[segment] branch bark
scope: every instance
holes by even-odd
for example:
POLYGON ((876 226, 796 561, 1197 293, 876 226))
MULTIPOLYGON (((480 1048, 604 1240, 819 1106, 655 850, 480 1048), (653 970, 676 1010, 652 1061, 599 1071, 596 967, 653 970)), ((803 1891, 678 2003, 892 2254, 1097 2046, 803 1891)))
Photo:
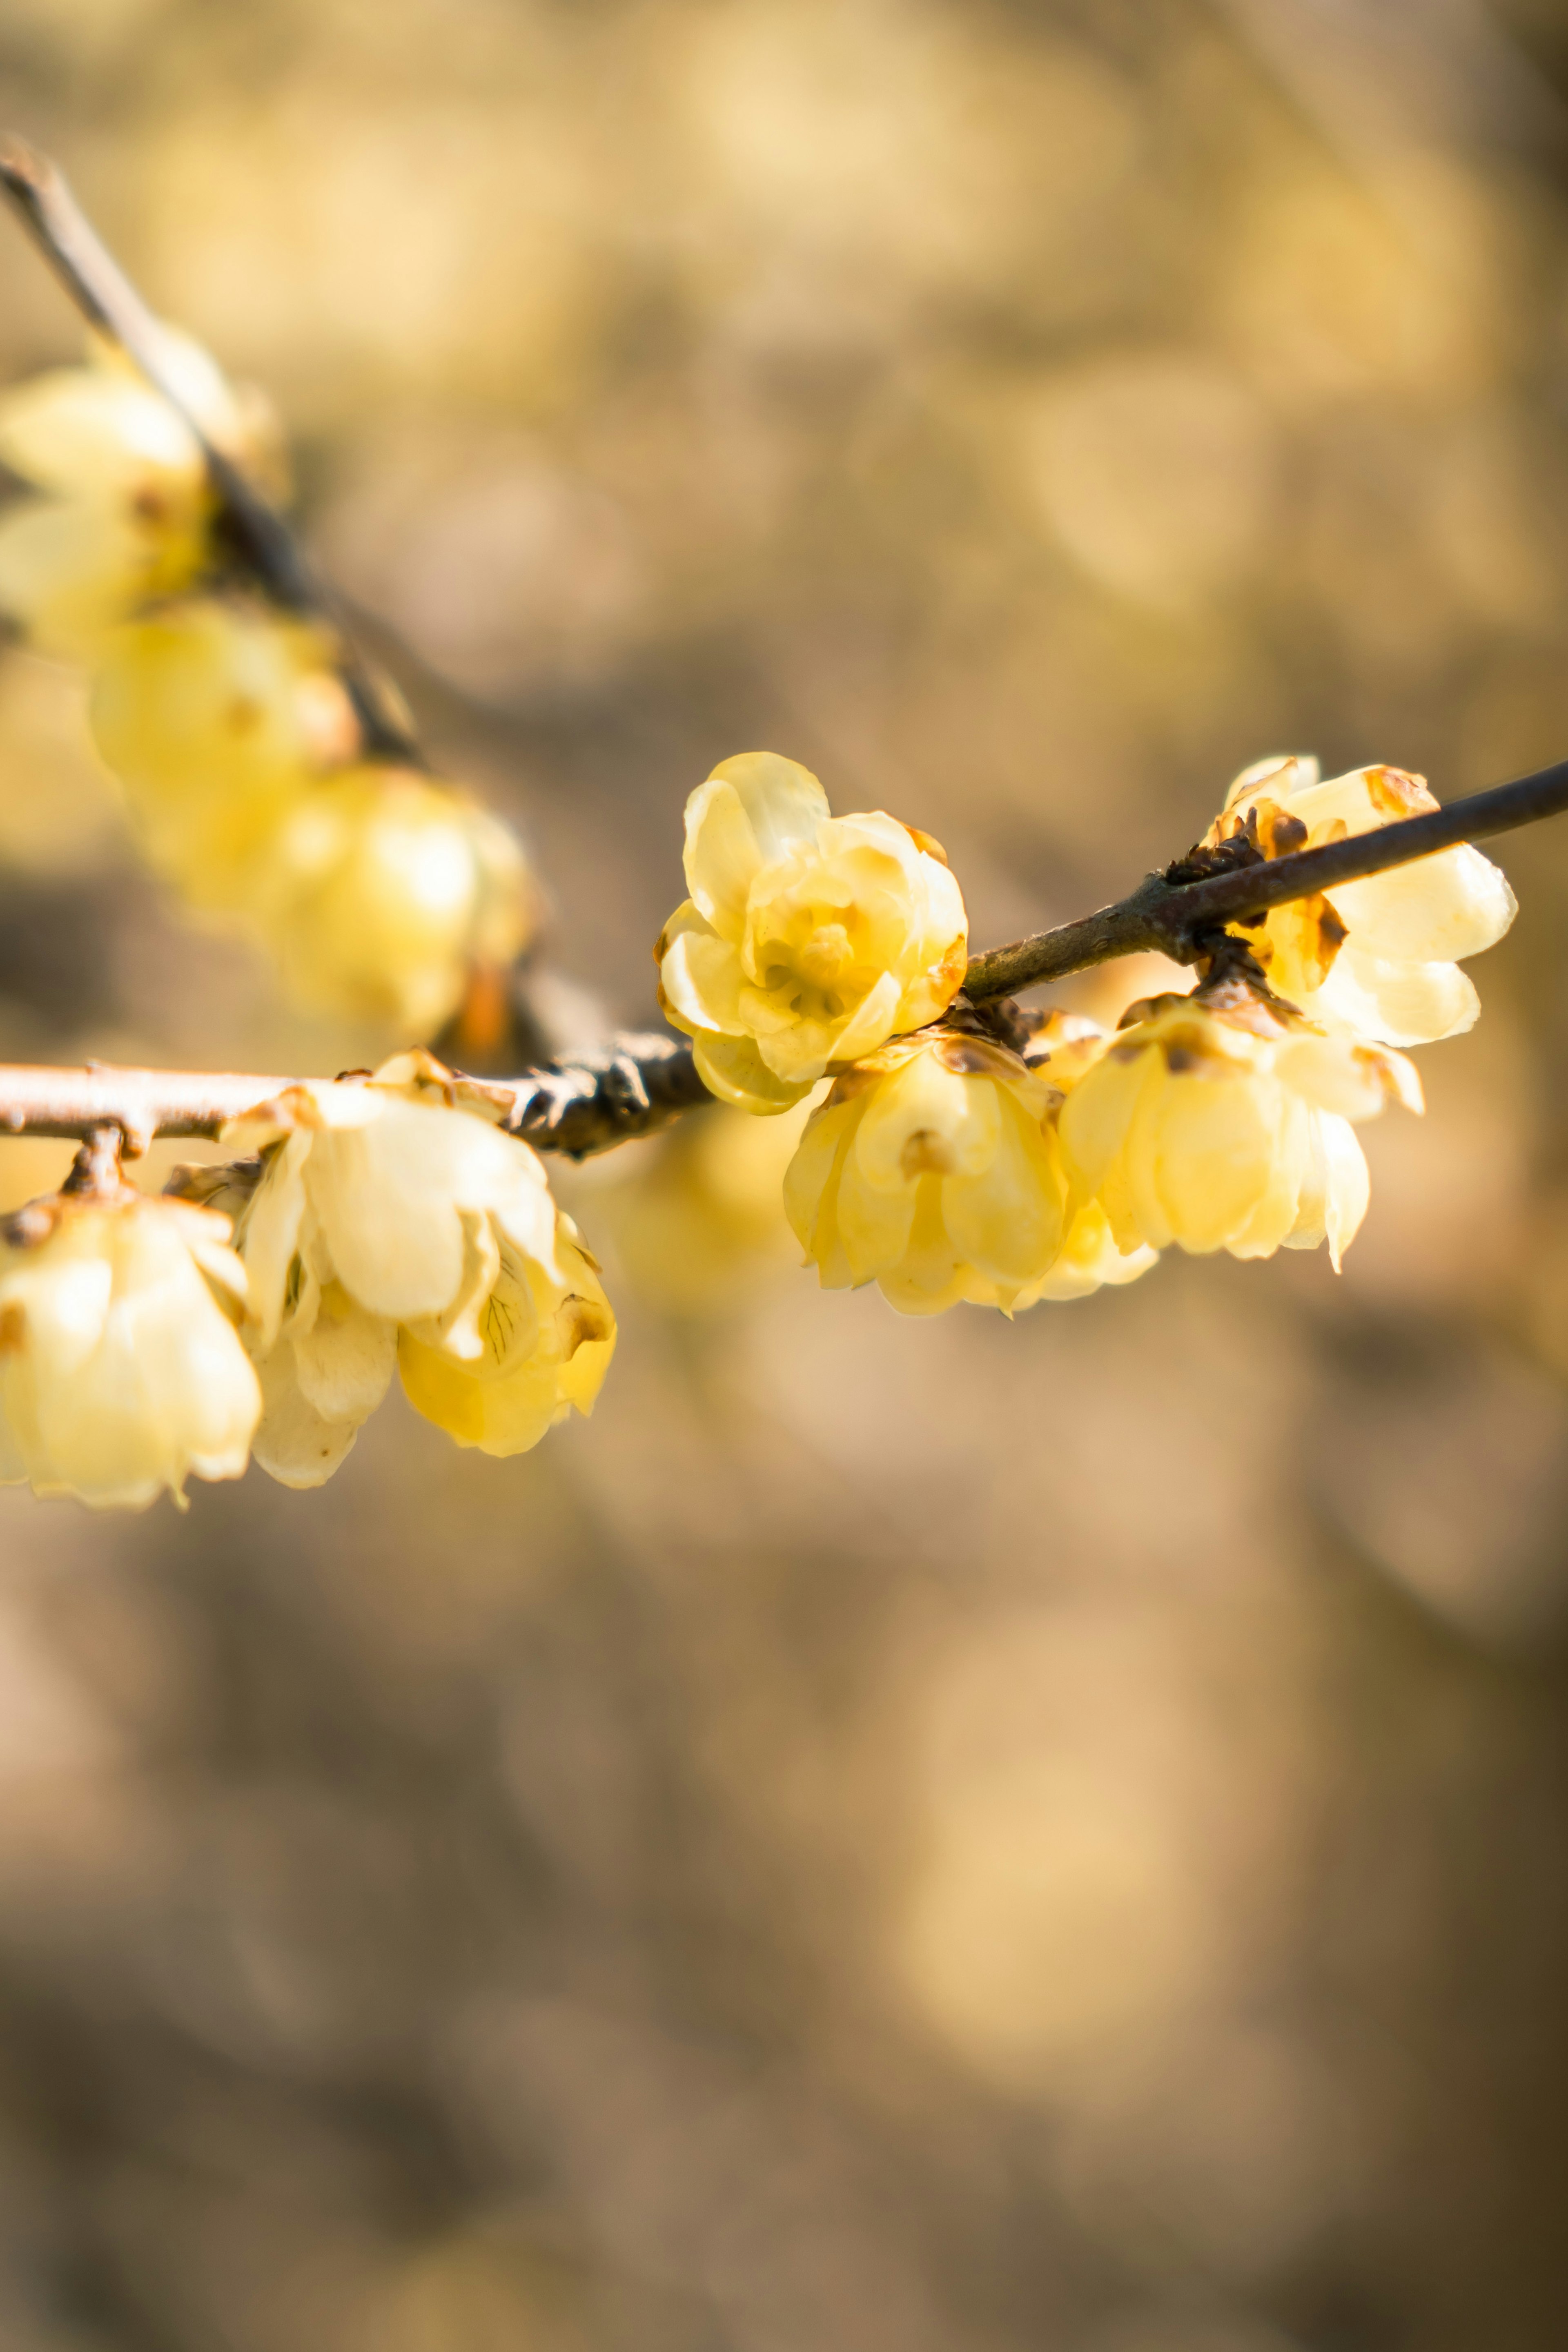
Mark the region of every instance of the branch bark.
POLYGON ((334 594, 311 566, 287 522, 226 453, 215 445, 169 375, 162 329, 80 208, 57 166, 12 136, 0 141, 0 186, 60 283, 89 323, 116 344, 182 419, 201 449, 217 512, 217 537, 245 571, 281 608, 327 621, 339 639, 339 669, 355 707, 367 755, 422 767, 426 763, 417 738, 392 692, 355 647, 334 594))
POLYGON ((1158 950, 1183 963, 1198 960, 1205 934, 1294 898, 1308 897, 1468 842, 1488 838, 1568 811, 1568 761, 1431 811, 1324 845, 1194 881, 1175 882, 1153 873, 1130 896, 1087 917, 974 957, 966 971, 965 991, 976 1002, 1009 994, 1135 951, 1158 950))
MULTIPOLYGON (((107 1129, 119 1129, 130 1156, 138 1156, 155 1137, 216 1139, 224 1125, 297 1082, 287 1076, 162 1071, 90 1064, 79 1068, 0 1065, 0 1137, 22 1135, 86 1140, 107 1129)), ((619 1036, 598 1051, 538 1066, 509 1079, 483 1081, 487 1089, 511 1090, 514 1103, 503 1124, 539 1150, 580 1159, 656 1130, 683 1111, 709 1101, 686 1041, 649 1033, 619 1036)))

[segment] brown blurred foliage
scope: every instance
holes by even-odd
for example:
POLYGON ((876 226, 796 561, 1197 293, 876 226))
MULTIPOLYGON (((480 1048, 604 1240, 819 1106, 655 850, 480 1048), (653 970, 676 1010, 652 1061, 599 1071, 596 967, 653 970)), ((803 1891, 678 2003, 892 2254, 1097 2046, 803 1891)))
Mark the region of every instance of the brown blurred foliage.
MULTIPOLYGON (((0 1496, 0 2338, 16 2352, 1553 2352, 1568 2336, 1561 2116, 1568 2092, 1568 1791, 1563 1777, 1568 1551, 1568 831, 1505 845, 1524 914, 1481 971, 1482 1027, 1421 1056, 1431 1115, 1372 1129, 1374 1211, 1348 1262, 1177 1263, 1087 1306, 904 1324, 873 1295, 821 1298, 770 1243, 717 1146, 687 1138, 709 1225, 672 1160, 590 1171, 566 1188, 622 1300, 622 1354, 595 1420, 505 1465, 463 1456, 392 1405, 319 1496, 248 1482, 129 1523, 0 1496), (678 1276, 710 1227, 746 1280, 678 1276)), ((1568 29, 1546 0, 12 0, 0 17, 0 114, 57 155, 156 304, 274 392, 297 437, 305 527, 410 690, 442 758, 527 826, 554 893, 556 964, 628 1019, 650 1013, 649 944, 677 895, 680 803, 718 757, 765 743, 816 766, 840 807, 889 806, 946 841, 982 943, 1088 908, 1196 838, 1242 763, 1286 747, 1420 769, 1448 796, 1567 751, 1568 29)), ((0 1050, 332 1069, 363 1044, 286 1017, 246 951, 188 929, 132 864, 69 681, 14 655, 0 670, 0 1050)), ((74 349, 62 300, 18 239, 0 240, 0 372, 11 379, 74 349)), ((63 1154, 0 1142, 6 1198, 41 1189, 63 1154)), ((1124 971, 1080 992, 1103 1009, 1150 985, 1124 971)))

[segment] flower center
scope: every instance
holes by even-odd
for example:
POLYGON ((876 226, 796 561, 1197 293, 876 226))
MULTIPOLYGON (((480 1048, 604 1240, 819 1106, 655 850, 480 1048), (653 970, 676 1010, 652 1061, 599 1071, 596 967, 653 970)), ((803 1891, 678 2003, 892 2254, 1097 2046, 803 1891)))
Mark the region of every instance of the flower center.
POLYGON ((820 924, 810 934, 794 958, 799 973, 810 983, 823 990, 834 989, 854 961, 854 953, 845 924, 837 921, 820 924))

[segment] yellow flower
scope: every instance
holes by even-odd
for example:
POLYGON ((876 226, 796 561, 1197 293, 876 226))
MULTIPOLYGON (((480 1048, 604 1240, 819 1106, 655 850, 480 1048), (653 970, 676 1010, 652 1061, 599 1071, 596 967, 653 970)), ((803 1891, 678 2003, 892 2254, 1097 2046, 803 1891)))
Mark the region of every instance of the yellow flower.
POLYGON ((896 1040, 840 1077, 811 1119, 785 1178, 785 1212, 824 1288, 855 1287, 874 1278, 890 1304, 904 1314, 936 1314, 962 1300, 1012 1310, 1057 1261, 1069 1219, 1068 1187, 1053 1126, 1058 1097, 1019 1057, 998 1044, 946 1027, 896 1040))
POLYGON ((800 1100, 829 1068, 862 1058, 896 1034, 930 1023, 946 1007, 961 984, 967 960, 967 921, 961 895, 937 845, 882 813, 833 819, 819 781, 801 766, 771 753, 748 753, 723 762, 686 803, 685 869, 691 896, 673 915, 658 944, 661 1002, 671 1023, 693 1036, 698 1070, 714 1094, 751 1112, 778 1112, 800 1100))
POLYGON ((29 1482, 37 1495, 74 1494, 93 1507, 146 1507, 166 1487, 182 1502, 185 1477, 226 1478, 242 1475, 261 1405, 256 1377, 234 1327, 246 1297, 245 1271, 230 1247, 227 1218, 183 1202, 145 1198, 129 1188, 116 1200, 53 1196, 20 1211, 0 1228, 0 1484, 29 1482))
POLYGON ((1099 1204, 1120 1250, 1176 1244, 1196 1254, 1225 1249, 1240 1257, 1269 1255, 1280 1246, 1310 1248, 1327 1239, 1335 1270, 1368 1205, 1368 1171, 1350 1122, 1374 1116, 1390 1097, 1420 1110, 1419 1079, 1402 1055, 1317 1029, 1241 983, 1228 982, 1209 996, 1160 996, 1134 1008, 1111 1047, 1069 1094, 1061 1116, 1061 1139, 1076 1202, 1099 1204))
MULTIPOLYGON (((105 631, 152 597, 180 592, 205 567, 213 505, 200 447, 181 416, 115 350, 95 343, 88 367, 52 372, 21 387, 0 403, 0 463, 40 494, 0 517, 0 606, 19 622, 40 650, 90 659, 105 631)), ((160 330, 169 375, 214 442, 253 473, 277 470, 270 415, 256 394, 236 394, 201 347, 170 329, 160 330)))
MULTIPOLYGON (((1273 909, 1260 923, 1238 926, 1276 992, 1312 1017, 1368 1040, 1403 1046, 1453 1036, 1472 1026, 1480 1009, 1474 986, 1458 963, 1497 943, 1512 921, 1517 903, 1504 874, 1468 844, 1273 909)), ((1237 779, 1207 838, 1211 846, 1245 831, 1268 858, 1355 835, 1438 806, 1422 779, 1377 765, 1320 782, 1316 761, 1286 758, 1261 761, 1237 779)))
POLYGON ((455 1011, 475 962, 506 963, 527 943, 534 920, 534 887, 521 848, 508 829, 465 795, 403 769, 361 766, 317 784, 287 808, 248 876, 250 903, 295 992, 306 1002, 349 1017, 386 1023, 410 1034, 431 1034, 455 1011))
POLYGON ((396 1361, 410 1402, 462 1444, 503 1455, 528 1449, 569 1411, 590 1412, 613 1352, 616 1325, 592 1261, 551 1199, 542 1166, 529 1147, 490 1123, 506 1097, 455 1078, 426 1053, 400 1055, 365 1082, 298 1085, 226 1129, 224 1140, 258 1147, 267 1154, 237 1230, 249 1277, 265 1410, 254 1449, 262 1466, 288 1486, 317 1486, 335 1469, 385 1391, 396 1361))
POLYGON ((98 750, 124 787, 139 835, 151 860, 198 905, 228 909, 246 907, 255 895, 257 864, 281 821, 322 768, 352 754, 358 739, 351 706, 332 667, 334 649, 327 633, 225 599, 207 597, 166 605, 110 633, 94 677, 89 713, 98 750))
MULTIPOLYGON (((1138 1278, 1157 1262, 1158 1252, 1145 1244, 1124 1254, 1098 1202, 1089 1201, 1070 1211, 1059 1254, 1043 1277, 1025 1289, 1014 1302, 1014 1311, 1045 1301, 1063 1302, 1087 1297, 1105 1286, 1122 1286, 1138 1278)), ((1080 1014, 1054 1009, 1027 1015, 1031 1033, 1023 1055, 1027 1066, 1052 1089, 1052 1120, 1059 1126, 1061 1107, 1068 1095, 1109 1048, 1113 1038, 1097 1022, 1080 1014)))

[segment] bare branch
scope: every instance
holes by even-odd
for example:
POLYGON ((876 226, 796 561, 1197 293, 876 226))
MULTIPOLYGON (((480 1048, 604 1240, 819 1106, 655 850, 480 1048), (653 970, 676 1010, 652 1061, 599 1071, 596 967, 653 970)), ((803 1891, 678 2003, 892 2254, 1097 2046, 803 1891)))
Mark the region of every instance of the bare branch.
MULTIPOLYGON (((111 1129, 123 1135, 129 1154, 139 1155, 155 1137, 216 1139, 224 1125, 297 1082, 280 1076, 164 1072, 91 1064, 80 1068, 0 1065, 0 1133, 88 1140, 111 1129)), ((513 1079, 484 1081, 487 1091, 511 1091, 515 1100, 504 1124, 538 1150, 580 1159, 657 1129, 684 1110, 712 1099, 697 1076, 688 1043, 664 1034, 618 1036, 599 1051, 525 1071, 513 1079)))
POLYGON ((339 639, 339 669, 354 705, 368 755, 423 767, 423 751, 394 696, 353 646, 337 600, 311 566, 285 520, 208 434, 169 376, 162 329, 82 212, 58 167, 12 136, 0 140, 0 186, 62 285, 89 324, 113 341, 181 417, 201 449, 217 509, 217 534, 226 550, 273 601, 287 610, 328 621, 339 639))
POLYGON ((543 1066, 502 1083, 515 1087, 516 1104, 505 1124, 541 1151, 559 1151, 577 1160, 661 1129, 684 1111, 714 1101, 697 1073, 689 1041, 656 1033, 616 1036, 602 1049, 543 1066))
POLYGON ((1491 837, 1568 810, 1568 761, 1437 808, 1319 847, 1198 879, 1175 882, 1153 873, 1127 898, 1088 917, 974 957, 966 971, 965 992, 977 1002, 1055 980, 1127 953, 1155 950, 1185 963, 1202 957, 1204 934, 1296 898, 1308 897, 1469 841, 1491 837))

